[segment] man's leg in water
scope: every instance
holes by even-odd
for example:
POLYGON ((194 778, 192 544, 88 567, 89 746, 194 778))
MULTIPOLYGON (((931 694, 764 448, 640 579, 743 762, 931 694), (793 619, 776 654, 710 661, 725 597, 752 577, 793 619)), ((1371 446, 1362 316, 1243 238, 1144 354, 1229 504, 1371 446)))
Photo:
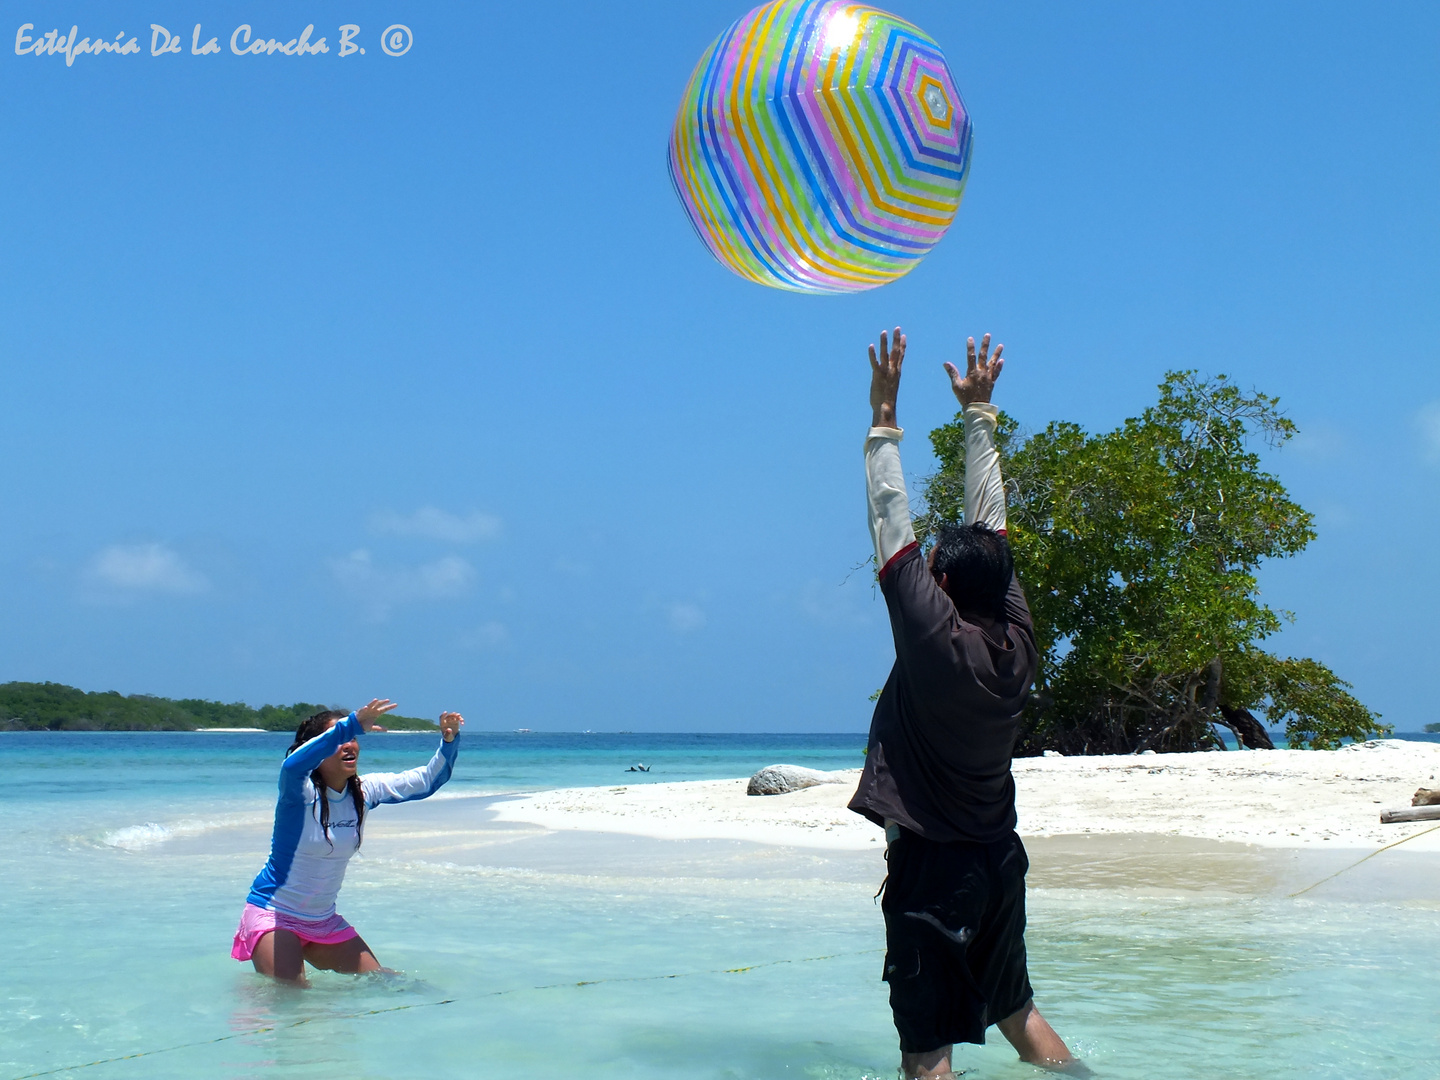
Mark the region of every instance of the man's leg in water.
POLYGON ((346 973, 362 973, 383 970, 363 938, 357 936, 339 943, 331 944, 308 943, 304 945, 304 959, 318 969, 330 970, 346 973))
MULTIPOLYGON (((1026 1062, 1042 1066, 1065 1065, 1074 1061, 1066 1045, 1034 1006, 1032 999, 1010 1016, 996 1023, 1001 1032, 1026 1062)), ((906 1080, 940 1080, 953 1074, 951 1058, 954 1047, 947 1045, 925 1053, 902 1053, 901 1069, 906 1080)))
POLYGON ((1032 998, 1012 1015, 1001 1020, 997 1024, 1001 1032, 1012 1045, 1024 1061, 1041 1066, 1066 1064, 1073 1060, 1067 1046, 1034 1006, 1032 998))
POLYGON ((287 930, 269 931, 262 935, 253 949, 252 962, 256 971, 264 975, 291 982, 304 984, 304 945, 298 936, 287 930))
POLYGON ((951 1056, 953 1048, 951 1044, 923 1053, 912 1053, 902 1052, 901 1069, 905 1080, 940 1080, 952 1074, 951 1056))

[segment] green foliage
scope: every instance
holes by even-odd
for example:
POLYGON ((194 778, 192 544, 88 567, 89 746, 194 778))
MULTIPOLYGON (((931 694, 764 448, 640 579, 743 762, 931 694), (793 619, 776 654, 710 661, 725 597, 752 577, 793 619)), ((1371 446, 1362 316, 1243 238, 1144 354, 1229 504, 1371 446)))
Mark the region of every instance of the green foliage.
POLYGON ((1352 684, 1342 681, 1324 665, 1310 659, 1272 660, 1268 667, 1263 687, 1269 699, 1266 711, 1272 722, 1285 721, 1286 742, 1290 748, 1337 749, 1345 736, 1361 741, 1372 734, 1390 734, 1391 726, 1377 724, 1378 718, 1349 693, 1352 684))
MULTIPOLYGON (((147 695, 124 696, 116 692, 88 693, 62 684, 13 682, 0 685, 0 730, 190 730, 215 727, 246 727, 277 731, 293 731, 303 719, 327 707, 303 702, 288 706, 263 705, 258 711, 242 703, 227 704, 199 699, 174 700, 147 695)), ((382 725, 395 730, 422 730, 436 728, 435 723, 415 718, 387 716, 382 725)))
MULTIPOLYGON (((1091 436, 1072 423, 1055 423, 1028 437, 1003 413, 997 434, 1007 482, 1009 537, 1034 616, 1042 663, 1018 754, 1053 748, 1068 753, 1106 753, 1220 747, 1213 724, 1229 725, 1246 744, 1269 743, 1250 710, 1261 709, 1274 724, 1285 720, 1291 745, 1324 748, 1390 731, 1348 692, 1348 686, 1317 661, 1274 658, 1256 645, 1280 628, 1282 615, 1260 602, 1255 575, 1261 560, 1295 555, 1315 537, 1311 515, 1290 498, 1277 477, 1263 471, 1252 444, 1258 437, 1277 447, 1296 432, 1274 398, 1242 392, 1223 376, 1202 380, 1193 372, 1171 372, 1161 385, 1158 403, 1112 432, 1091 436)), ((964 446, 960 417, 930 436, 942 468, 925 485, 926 510, 915 524, 923 540, 940 524, 962 518, 964 446)))
POLYGON ((1440 733, 1440 723, 1430 723, 1423 726, 1423 731, 1427 733, 1440 733))

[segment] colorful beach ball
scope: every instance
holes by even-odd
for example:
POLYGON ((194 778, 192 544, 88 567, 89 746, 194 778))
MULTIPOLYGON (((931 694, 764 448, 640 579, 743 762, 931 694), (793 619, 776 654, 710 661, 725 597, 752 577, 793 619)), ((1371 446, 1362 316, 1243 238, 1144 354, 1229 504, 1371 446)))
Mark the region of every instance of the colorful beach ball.
POLYGON ((939 242, 955 218, 968 176, 973 126, 940 47, 926 33, 896 15, 841 0, 775 0, 744 15, 709 47, 694 70, 675 121, 669 145, 669 172, 680 199, 700 238, 719 261, 744 278, 773 287, 804 292, 841 293, 877 288, 907 273, 939 242))

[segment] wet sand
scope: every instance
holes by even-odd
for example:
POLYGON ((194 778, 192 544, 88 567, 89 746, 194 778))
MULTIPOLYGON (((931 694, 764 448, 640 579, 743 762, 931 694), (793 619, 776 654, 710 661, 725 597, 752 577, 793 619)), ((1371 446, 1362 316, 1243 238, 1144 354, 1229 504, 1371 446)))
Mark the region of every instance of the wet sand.
MULTIPOLYGON (((1391 740, 1333 752, 1273 751, 1118 757, 1021 759, 1015 763, 1021 832, 1031 859, 1031 889, 1101 889, 1124 893, 1280 897, 1300 893, 1308 899, 1416 904, 1440 908, 1440 829, 1432 822, 1380 825, 1381 808, 1406 804, 1417 785, 1433 786, 1440 769, 1440 746, 1391 740)), ((820 881, 875 890, 885 875, 881 830, 845 807, 859 772, 833 773, 838 782, 779 796, 747 796, 744 779, 566 789, 514 796, 440 797, 377 814, 368 821, 360 861, 436 864, 604 888, 695 886, 700 883, 781 893, 820 881)), ((253 852, 257 865, 264 860, 270 829, 259 819, 165 842, 174 853, 253 852)))
MULTIPOLYGON (((586 829, 551 829, 504 819, 510 799, 479 798, 433 802, 367 825, 365 857, 442 863, 503 872, 602 884, 716 881, 782 890, 822 882, 877 888, 885 873, 883 844, 849 847, 779 844, 728 838, 671 839, 586 829)), ((1147 895, 1213 894, 1218 897, 1285 897, 1302 890, 1311 899, 1440 905, 1440 852, 1403 847, 1366 858, 1372 850, 1347 847, 1278 847, 1145 833, 1083 833, 1023 837, 1032 865, 1027 879, 1032 889, 1096 889, 1147 895)))

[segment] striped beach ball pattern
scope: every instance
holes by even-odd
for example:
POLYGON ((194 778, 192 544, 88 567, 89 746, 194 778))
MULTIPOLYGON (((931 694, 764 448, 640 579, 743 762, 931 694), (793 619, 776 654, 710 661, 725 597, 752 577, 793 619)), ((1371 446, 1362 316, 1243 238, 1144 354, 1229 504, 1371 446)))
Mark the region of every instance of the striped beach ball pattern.
POLYGON ((675 189, 700 238, 720 262, 749 281, 799 292, 846 293, 879 287, 907 273, 940 241, 955 217, 966 185, 972 146, 972 124, 942 52, 934 40, 909 22, 877 9, 840 0, 776 0, 753 9, 727 29, 702 56, 689 81, 669 140, 668 167, 675 189))

